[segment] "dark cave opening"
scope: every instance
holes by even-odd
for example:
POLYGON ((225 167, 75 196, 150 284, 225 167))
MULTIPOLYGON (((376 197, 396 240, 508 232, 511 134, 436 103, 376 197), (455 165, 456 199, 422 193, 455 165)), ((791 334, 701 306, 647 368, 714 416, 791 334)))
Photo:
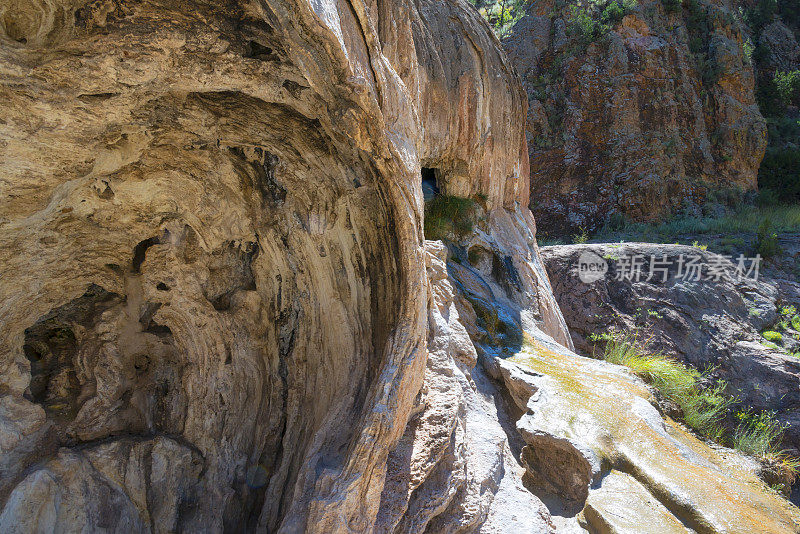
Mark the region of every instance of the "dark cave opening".
POLYGON ((433 168, 421 167, 421 174, 423 197, 424 201, 428 202, 440 194, 437 177, 439 173, 438 169, 433 168))

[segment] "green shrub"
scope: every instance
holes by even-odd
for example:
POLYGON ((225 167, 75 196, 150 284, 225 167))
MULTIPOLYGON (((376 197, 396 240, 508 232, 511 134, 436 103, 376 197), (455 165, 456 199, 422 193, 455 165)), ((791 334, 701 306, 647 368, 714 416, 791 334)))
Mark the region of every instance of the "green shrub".
POLYGON ((758 228, 756 239, 756 251, 762 258, 767 259, 771 258, 780 252, 777 235, 774 231, 771 220, 767 218, 761 222, 758 228))
POLYGON ((748 63, 753 64, 754 53, 756 48, 753 44, 752 40, 748 37, 743 43, 743 52, 746 59, 748 63))
POLYGON ((501 39, 511 34, 514 26, 525 13, 525 8, 529 0, 469 0, 474 6, 478 8, 479 12, 492 28, 496 36, 501 39))
POLYGON ((424 229, 425 238, 429 240, 447 239, 452 236, 463 237, 472 232, 476 217, 475 208, 475 202, 471 199, 454 196, 441 195, 427 202, 425 206, 424 229))
POLYGON ((796 29, 800 24, 800 6, 796 0, 778 0, 778 10, 783 21, 790 26, 794 26, 796 29))
POLYGON ((621 21, 625 14, 625 9, 622 4, 615 0, 612 0, 603 10, 601 16, 601 21, 604 23, 616 24, 621 21))
POLYGON ((580 233, 573 235, 573 244, 585 244, 589 241, 589 236, 587 232, 584 228, 580 228, 580 233))
POLYGON ((762 332, 762 336, 766 339, 773 342, 778 342, 782 340, 782 334, 778 332, 774 331, 768 331, 770 330, 762 332))
MULTIPOLYGON (((756 90, 756 99, 760 111, 766 117, 780 117, 785 113, 786 109, 776 84, 773 78, 763 77, 759 78, 756 90)), ((755 55, 756 63, 764 62, 764 56, 769 54, 769 50, 761 44, 756 48, 755 55)))
POLYGON ((781 200, 780 195, 774 189, 766 188, 761 188, 755 200, 755 204, 760 207, 765 207, 778 204, 782 201, 781 200))
POLYGON ((784 105, 795 105, 800 104, 800 70, 788 72, 784 72, 778 71, 775 73, 774 80, 778 93, 784 105))
POLYGON ((577 35, 585 46, 599 38, 607 32, 609 28, 596 20, 590 10, 578 4, 572 8, 569 18, 569 22, 570 32, 577 35))
POLYGON ((778 9, 778 4, 777 0, 758 0, 753 7, 749 8, 744 11, 744 18, 746 23, 759 35, 763 27, 771 22, 778 9))
POLYGON ((681 12, 682 8, 682 0, 661 0, 666 13, 676 13, 681 12))
POLYGON ((776 201, 781 200, 788 202, 800 202, 800 148, 790 147, 772 147, 767 150, 759 170, 758 181, 760 188, 769 189, 775 192, 776 201))

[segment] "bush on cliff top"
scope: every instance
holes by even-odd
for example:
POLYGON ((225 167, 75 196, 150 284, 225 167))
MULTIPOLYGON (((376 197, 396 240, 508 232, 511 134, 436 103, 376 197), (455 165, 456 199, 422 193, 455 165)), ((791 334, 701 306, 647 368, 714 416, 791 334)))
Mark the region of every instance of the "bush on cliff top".
POLYGON ((496 36, 501 39, 511 34, 514 26, 524 14, 529 0, 469 0, 470 3, 477 8, 482 17, 487 21, 492 28, 496 36))

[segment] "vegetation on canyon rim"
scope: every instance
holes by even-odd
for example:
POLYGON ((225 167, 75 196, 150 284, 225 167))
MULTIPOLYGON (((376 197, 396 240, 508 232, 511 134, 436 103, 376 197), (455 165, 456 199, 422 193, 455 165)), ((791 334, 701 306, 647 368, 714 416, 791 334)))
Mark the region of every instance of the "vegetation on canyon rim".
POLYGON ((797 144, 800 134, 800 118, 797 108, 800 103, 800 70, 782 71, 770 63, 770 49, 761 39, 763 31, 778 16, 787 26, 796 30, 800 25, 800 5, 794 0, 760 0, 749 7, 740 9, 740 15, 753 34, 744 45, 753 65, 756 81, 756 100, 768 126, 768 148, 759 170, 758 181, 760 188, 773 190, 780 198, 800 203, 800 148, 797 144))
MULTIPOLYGON (((758 184, 761 191, 760 199, 767 202, 758 207, 764 216, 755 221, 749 212, 752 202, 742 210, 722 217, 715 213, 716 225, 709 214, 680 217, 687 220, 670 228, 664 227, 657 229, 670 236, 670 231, 685 232, 680 224, 700 226, 700 233, 714 232, 708 226, 725 226, 732 218, 737 226, 748 226, 742 232, 755 233, 764 220, 769 219, 775 233, 797 230, 799 209, 788 211, 777 202, 800 203, 800 111, 800 70, 782 70, 773 64, 769 47, 761 38, 763 30, 778 18, 796 33, 800 27, 800 8, 795 0, 757 0, 753 2, 735 4, 733 9, 716 9, 703 0, 661 0, 661 7, 672 22, 685 27, 688 48, 701 82, 701 93, 706 94, 725 76, 725 69, 731 66, 719 61, 712 41, 720 19, 724 19, 725 25, 745 28, 742 56, 753 67, 756 83, 756 100, 768 129, 768 146, 758 172, 758 184), (779 219, 786 215, 795 220, 784 226, 779 219), (763 213, 773 206, 778 213, 763 213)), ((553 84, 564 75, 561 67, 565 59, 582 54, 589 43, 608 41, 602 38, 617 27, 625 15, 636 12, 639 17, 648 18, 648 10, 656 9, 657 5, 643 6, 637 10, 637 3, 633 0, 556 0, 550 17, 562 17, 566 23, 566 32, 573 42, 550 60, 550 64, 531 84, 529 91, 544 107, 550 128, 550 134, 537 134, 530 142, 535 146, 544 148, 562 145, 563 96, 553 84)), ((514 27, 532 4, 532 0, 471 0, 501 40, 514 33, 514 27)), ((720 140, 719 132, 710 132, 717 160, 732 157, 715 144, 720 140)), ((763 257, 778 252, 766 241, 763 257)), ((584 227, 597 229, 596 221, 586 221, 584 227)), ((676 140, 670 139, 664 145, 668 152, 676 140)), ((684 178, 690 183, 698 179, 688 175, 684 178)), ((712 198, 707 205, 715 205, 712 198)))

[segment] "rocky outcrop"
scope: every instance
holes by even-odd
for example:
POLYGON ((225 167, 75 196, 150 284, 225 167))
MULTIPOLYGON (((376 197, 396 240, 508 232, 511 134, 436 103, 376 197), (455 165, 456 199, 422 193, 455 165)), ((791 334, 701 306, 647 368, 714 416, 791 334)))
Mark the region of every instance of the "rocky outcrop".
MULTIPOLYGON (((691 246, 626 243, 606 245, 569 245, 542 248, 542 255, 576 347, 582 354, 591 355, 595 349, 594 335, 640 331, 654 351, 670 355, 701 371, 709 371, 708 380, 725 380, 730 391, 744 407, 762 411, 775 411, 779 421, 786 426, 785 446, 800 451, 800 392, 796 386, 800 377, 800 359, 767 342, 760 333, 778 323, 780 307, 791 304, 773 279, 762 275, 759 280, 737 276, 737 264, 724 257, 691 246), (605 276, 589 283, 582 281, 576 269, 586 254, 608 265, 609 271, 605 276), (631 260, 641 264, 640 277, 630 267, 631 260), (650 277, 651 257, 656 268, 650 277)), ((745 272, 752 264, 747 262, 745 272)))
POLYGON ((424 383, 411 418, 398 446, 389 456, 387 477, 375 531, 401 533, 436 532, 551 532, 552 524, 549 512, 542 502, 522 485, 524 470, 514 455, 506 427, 513 425, 503 407, 495 404, 502 399, 499 391, 477 363, 477 352, 461 320, 455 300, 459 297, 449 279, 446 263, 447 250, 441 243, 428 241, 426 263, 429 282, 428 356, 424 383))
MULTIPOLYGON (((649 387, 622 367, 578 356, 539 331, 520 333, 519 347, 506 343, 515 323, 506 316, 500 347, 489 323, 472 319, 478 309, 454 272, 471 268, 448 259, 448 252, 440 242, 426 242, 429 289, 428 354, 424 383, 399 446, 390 454, 376 531, 401 533, 422 532, 666 532, 795 532, 800 516, 798 509, 767 488, 757 475, 760 465, 735 451, 719 447, 713 449, 658 413, 649 387)), ((484 280, 479 272, 473 272, 473 282, 484 280)))
POLYGON ((800 68, 800 46, 793 31, 789 28, 780 20, 775 20, 762 29, 759 42, 767 52, 762 68, 778 70, 784 72, 790 72, 800 68))
POLYGON ((542 230, 552 235, 563 235, 580 228, 593 232, 611 218, 653 222, 683 210, 698 211, 705 203, 728 201, 732 189, 754 190, 757 172, 766 147, 766 127, 754 99, 754 74, 743 48, 742 27, 736 7, 723 0, 676 3, 677 9, 667 10, 668 2, 645 0, 621 3, 618 18, 603 12, 604 3, 584 4, 546 0, 533 2, 503 43, 522 79, 530 101, 526 125, 531 165, 531 208, 542 230))

